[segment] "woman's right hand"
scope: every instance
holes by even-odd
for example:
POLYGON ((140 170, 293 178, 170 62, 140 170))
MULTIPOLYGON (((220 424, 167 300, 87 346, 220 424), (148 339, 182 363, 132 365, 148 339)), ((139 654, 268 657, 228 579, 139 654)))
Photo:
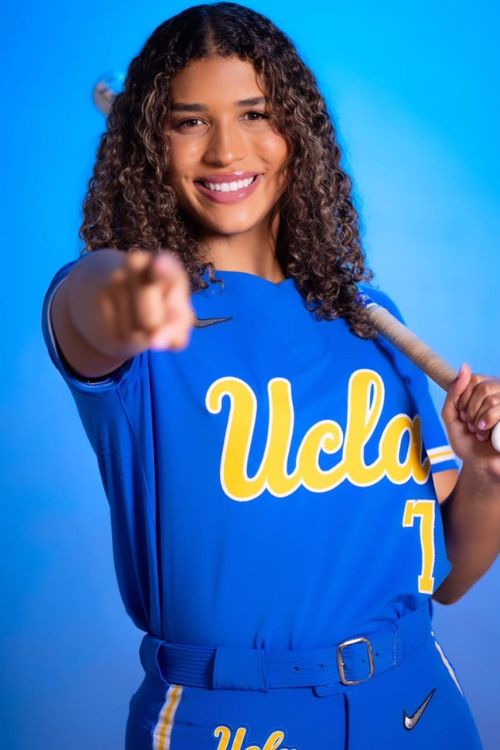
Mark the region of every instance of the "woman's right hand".
POLYGON ((85 378, 100 378, 114 371, 129 359, 148 349, 184 349, 189 342, 194 316, 190 301, 190 287, 189 278, 180 260, 173 254, 165 251, 157 255, 139 250, 127 252, 116 249, 104 248, 92 252, 75 263, 67 277, 56 289, 50 308, 50 316, 56 341, 66 361, 76 373, 85 378))
POLYGON ((180 260, 172 253, 164 251, 157 255, 146 251, 134 250, 127 253, 125 262, 111 272, 97 298, 105 328, 130 352, 138 353, 147 349, 165 349, 182 350, 188 345, 193 325, 194 315, 190 300, 190 285, 188 275, 180 260))

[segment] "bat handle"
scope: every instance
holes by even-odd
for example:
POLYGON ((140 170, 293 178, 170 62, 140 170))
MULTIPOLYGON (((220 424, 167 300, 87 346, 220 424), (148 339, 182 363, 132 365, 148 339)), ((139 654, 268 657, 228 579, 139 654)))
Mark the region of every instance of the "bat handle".
POLYGON ((492 430, 491 435, 491 442, 494 449, 498 452, 500 452, 500 422, 498 422, 492 430))
MULTIPOLYGON (((447 391, 457 376, 456 371, 444 360, 387 310, 363 295, 365 304, 370 317, 376 329, 380 333, 412 361, 435 382, 447 391)), ((500 452, 500 422, 491 430, 491 444, 495 451, 500 452)))

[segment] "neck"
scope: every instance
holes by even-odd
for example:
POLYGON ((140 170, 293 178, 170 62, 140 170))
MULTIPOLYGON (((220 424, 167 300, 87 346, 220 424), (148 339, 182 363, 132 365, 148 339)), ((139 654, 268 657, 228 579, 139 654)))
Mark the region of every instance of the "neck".
POLYGON ((254 227, 251 232, 227 235, 205 233, 201 239, 206 248, 204 255, 204 262, 211 261, 218 270, 239 271, 260 276, 272 282, 279 282, 285 278, 284 274, 276 255, 277 221, 270 232, 268 227, 254 227))

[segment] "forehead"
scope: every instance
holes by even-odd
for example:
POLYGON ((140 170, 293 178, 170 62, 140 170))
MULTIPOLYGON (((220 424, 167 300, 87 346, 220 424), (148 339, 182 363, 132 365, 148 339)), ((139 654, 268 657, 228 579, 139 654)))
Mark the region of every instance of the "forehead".
POLYGON ((238 100, 254 96, 262 96, 263 91, 251 62, 242 60, 237 57, 226 58, 219 56, 214 56, 193 61, 181 71, 172 79, 170 92, 172 103, 180 102, 202 102, 208 104, 212 101, 232 103, 238 100))

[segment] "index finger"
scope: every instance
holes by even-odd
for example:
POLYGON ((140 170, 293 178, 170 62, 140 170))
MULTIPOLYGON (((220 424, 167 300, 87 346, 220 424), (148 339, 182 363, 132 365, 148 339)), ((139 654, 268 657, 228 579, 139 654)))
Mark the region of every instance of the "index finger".
POLYGON ((138 283, 147 284, 154 283, 158 281, 169 281, 169 287, 171 283, 178 281, 180 277, 187 281, 187 274, 185 269, 180 260, 171 253, 164 252, 157 255, 152 255, 150 261, 142 270, 138 275, 137 279, 138 283))

